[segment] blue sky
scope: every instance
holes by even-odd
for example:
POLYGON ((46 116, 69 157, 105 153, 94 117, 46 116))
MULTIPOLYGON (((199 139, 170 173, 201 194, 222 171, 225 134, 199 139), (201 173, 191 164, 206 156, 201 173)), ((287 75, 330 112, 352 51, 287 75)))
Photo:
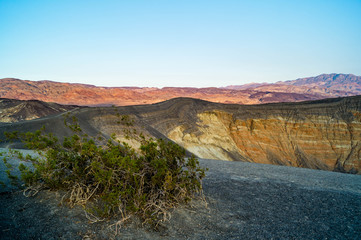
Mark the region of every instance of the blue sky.
POLYGON ((243 84, 253 82, 271 82, 295 79, 301 77, 315 76, 324 73, 350 73, 361 76, 361 0, 342 0, 338 1, 328 0, 277 1, 207 0, 100 0, 96 1, 88 0, 32 0, 0 0, 0 78, 11 77, 32 80, 47 80, 84 83, 100 86, 149 86, 160 87, 167 86, 214 87, 243 84))

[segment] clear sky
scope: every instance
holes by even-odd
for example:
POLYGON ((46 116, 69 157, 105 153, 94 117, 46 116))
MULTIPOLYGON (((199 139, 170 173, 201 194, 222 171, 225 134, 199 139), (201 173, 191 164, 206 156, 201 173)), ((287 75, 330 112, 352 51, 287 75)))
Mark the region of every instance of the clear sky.
POLYGON ((98 0, 0 0, 0 78, 11 77, 30 80, 47 80, 84 83, 100 86, 183 86, 196 87, 237 85, 253 82, 274 82, 318 75, 324 73, 350 73, 361 76, 361 0, 252 0, 246 1, 234 0, 98 0))

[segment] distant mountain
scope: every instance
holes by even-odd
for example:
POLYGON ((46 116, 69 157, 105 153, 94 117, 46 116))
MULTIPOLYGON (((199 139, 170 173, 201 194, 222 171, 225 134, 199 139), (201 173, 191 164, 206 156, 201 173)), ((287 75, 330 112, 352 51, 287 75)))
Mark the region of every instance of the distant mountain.
POLYGON ((337 74, 323 74, 316 77, 302 78, 296 80, 283 82, 284 84, 296 86, 302 86, 310 88, 315 88, 324 89, 328 92, 346 92, 353 95, 357 95, 361 94, 361 76, 357 76, 350 74, 337 74))
POLYGON ((335 73, 331 74, 323 74, 315 77, 301 78, 295 80, 281 81, 277 82, 273 84, 265 83, 256 83, 240 85, 227 86, 226 89, 244 89, 258 91, 283 92, 289 92, 302 94, 304 93, 311 94, 315 94, 322 95, 326 97, 338 97, 360 95, 361 93, 361 76, 356 76, 352 74, 338 74, 335 73))
POLYGON ((10 78, 0 79, 0 97, 23 100, 29 100, 34 99, 49 102, 55 102, 61 104, 96 106, 103 106, 116 105, 121 106, 130 105, 149 104, 159 102, 178 97, 187 97, 222 103, 249 104, 269 103, 278 102, 294 102, 310 100, 315 100, 327 98, 360 95, 361 93, 361 77, 350 74, 324 74, 316 77, 298 79, 293 81, 279 82, 273 84, 263 83, 254 83, 236 86, 230 86, 223 88, 185 88, 173 87, 161 88, 113 87, 97 87, 92 85, 64 83, 49 81, 32 81, 10 78))

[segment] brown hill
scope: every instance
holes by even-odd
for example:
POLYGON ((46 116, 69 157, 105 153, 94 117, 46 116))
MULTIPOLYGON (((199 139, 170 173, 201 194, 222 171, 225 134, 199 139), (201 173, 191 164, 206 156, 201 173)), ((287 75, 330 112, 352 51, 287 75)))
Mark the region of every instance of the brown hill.
POLYGON ((105 106, 116 105, 121 106, 143 104, 149 104, 163 101, 178 97, 185 97, 196 98, 214 102, 225 103, 248 104, 253 104, 279 102, 294 102, 335 97, 349 96, 361 94, 361 78, 353 75, 335 74, 328 75, 324 74, 317 77, 285 82, 279 82, 275 84, 252 84, 240 86, 232 86, 224 88, 179 88, 173 87, 161 88, 111 87, 97 87, 92 85, 63 83, 48 81, 33 81, 14 79, 12 78, 0 79, 0 97, 24 100, 29 100, 34 99, 49 102, 55 102, 61 104, 67 104, 93 106, 105 106))
POLYGON ((67 105, 61 105, 54 103, 48 103, 36 100, 31 100, 27 101, 11 99, 0 98, 0 122, 16 122, 26 120, 30 120, 39 118, 60 113, 68 111, 77 108, 77 106, 67 105))

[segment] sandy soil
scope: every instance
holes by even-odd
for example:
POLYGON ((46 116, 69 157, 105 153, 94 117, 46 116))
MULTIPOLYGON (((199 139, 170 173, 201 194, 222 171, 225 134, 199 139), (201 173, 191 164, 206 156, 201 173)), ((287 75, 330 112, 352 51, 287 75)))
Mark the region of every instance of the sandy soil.
MULTIPOLYGON (((157 232, 141 227, 140 223, 135 220, 122 227, 115 237, 113 228, 108 227, 117 220, 90 224, 80 207, 71 208, 59 204, 62 194, 44 191, 33 197, 27 198, 19 191, 2 188, 0 192, 0 239, 358 239, 361 235, 361 176, 314 170, 237 162, 228 162, 212 160, 201 160, 202 165, 209 168, 204 184, 204 190, 208 204, 207 209, 201 201, 193 201, 193 208, 183 207, 172 211, 172 218, 157 232)), ((4 174, 2 168, 0 175, 4 174)))

